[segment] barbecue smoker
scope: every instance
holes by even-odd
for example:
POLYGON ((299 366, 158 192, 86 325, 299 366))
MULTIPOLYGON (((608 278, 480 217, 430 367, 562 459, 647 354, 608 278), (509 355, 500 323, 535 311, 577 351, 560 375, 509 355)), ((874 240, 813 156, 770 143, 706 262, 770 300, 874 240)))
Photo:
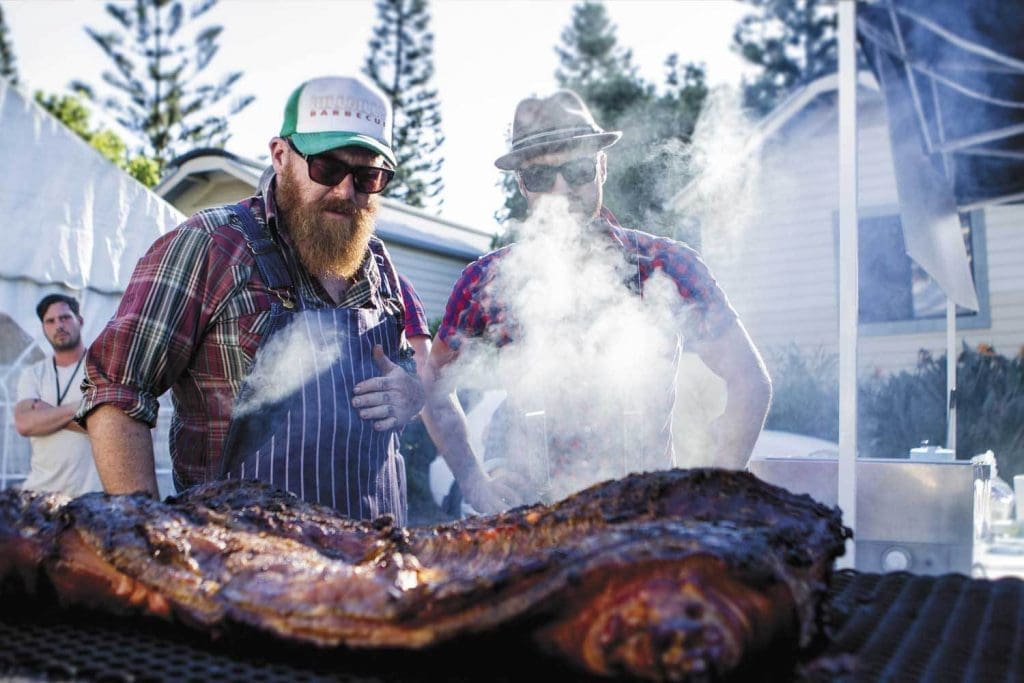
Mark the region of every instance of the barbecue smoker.
MULTIPOLYGON (((913 459, 857 458, 857 482, 856 569, 868 572, 908 571, 917 574, 935 575, 954 572, 970 575, 973 561, 975 494, 975 468, 970 461, 945 460, 940 453, 931 458, 914 453, 913 459)), ((750 471, 761 479, 799 493, 806 493, 825 505, 837 505, 837 457, 755 457, 748 464, 750 471)))

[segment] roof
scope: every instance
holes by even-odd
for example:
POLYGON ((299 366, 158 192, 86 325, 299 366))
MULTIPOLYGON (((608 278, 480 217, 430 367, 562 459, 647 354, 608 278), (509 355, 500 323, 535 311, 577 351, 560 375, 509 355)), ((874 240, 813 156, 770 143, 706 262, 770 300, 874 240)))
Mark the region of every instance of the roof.
MULTIPOLYGON (((377 221, 377 234, 389 242, 467 260, 473 260, 490 249, 492 235, 486 231, 446 220, 391 199, 382 198, 377 221)), ((168 165, 171 170, 154 189, 157 193, 171 201, 195 183, 205 181, 217 174, 231 176, 249 185, 254 191, 266 166, 260 162, 243 158, 221 149, 204 148, 192 151, 173 160, 168 165)))

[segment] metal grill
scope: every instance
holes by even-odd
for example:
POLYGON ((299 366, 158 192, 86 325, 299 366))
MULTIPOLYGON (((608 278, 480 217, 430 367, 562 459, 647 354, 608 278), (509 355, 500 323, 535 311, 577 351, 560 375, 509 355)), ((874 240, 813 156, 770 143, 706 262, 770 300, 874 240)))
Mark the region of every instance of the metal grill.
MULTIPOLYGON (((84 611, 7 605, 0 612, 0 676, 19 676, 39 680, 118 682, 176 682, 301 683, 325 681, 393 683, 446 680, 455 683, 485 680, 499 683, 537 679, 568 681, 585 679, 528 645, 525 633, 504 633, 418 653, 327 651, 284 644, 257 633, 235 633, 217 640, 180 626, 147 620, 121 618, 84 611)), ((983 581, 960 575, 863 574, 847 570, 835 574, 822 614, 826 637, 782 678, 802 683, 925 682, 1010 683, 1024 681, 1024 580, 983 581)))
POLYGON ((102 683, 313 683, 328 682, 355 683, 411 683, 442 680, 454 683, 479 682, 482 670, 488 672, 484 679, 501 683, 520 683, 543 673, 565 681, 579 680, 579 675, 525 643, 526 633, 513 633, 499 640, 490 636, 422 652, 323 650, 280 642, 255 632, 230 634, 217 640, 177 625, 146 619, 123 618, 76 609, 66 610, 26 605, 22 608, 0 610, 0 680, 87 681, 102 683))
POLYGON ((1024 681, 1024 581, 1013 579, 990 581, 971 579, 963 575, 919 576, 905 573, 863 574, 847 570, 836 574, 823 614, 827 643, 820 655, 801 667, 803 680, 814 683, 886 681, 913 682, 1008 683, 1024 681))

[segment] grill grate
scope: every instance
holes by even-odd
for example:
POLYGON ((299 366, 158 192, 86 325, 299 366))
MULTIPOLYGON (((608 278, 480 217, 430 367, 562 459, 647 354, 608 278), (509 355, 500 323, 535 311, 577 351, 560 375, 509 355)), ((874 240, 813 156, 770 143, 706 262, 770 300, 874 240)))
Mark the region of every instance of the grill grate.
POLYGON ((861 574, 847 570, 836 574, 823 614, 828 643, 821 655, 804 666, 804 679, 814 683, 830 681, 870 681, 986 683, 1024 681, 1024 582, 1017 579, 975 580, 962 575, 918 576, 905 573, 861 574))
MULTIPOLYGON (((459 683, 485 679, 499 683, 537 679, 581 680, 579 675, 527 645, 524 633, 477 638, 422 653, 323 651, 280 643, 258 633, 233 633, 215 641, 181 626, 154 621, 122 618, 90 612, 5 603, 0 611, 0 676, 20 675, 37 679, 110 683, 169 682, 307 683, 324 681, 392 683, 443 680, 459 683)), ((801 683, 859 683, 868 681, 1002 683, 1024 682, 1024 582, 1016 579, 975 580, 959 575, 862 574, 848 570, 836 573, 822 615, 827 638, 797 668, 793 678, 801 683)))

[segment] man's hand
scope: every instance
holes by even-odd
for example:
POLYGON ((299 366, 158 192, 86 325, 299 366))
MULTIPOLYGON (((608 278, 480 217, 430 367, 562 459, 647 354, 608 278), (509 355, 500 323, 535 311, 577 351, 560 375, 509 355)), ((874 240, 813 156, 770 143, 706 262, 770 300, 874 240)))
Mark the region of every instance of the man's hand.
POLYGON ((517 489, 517 482, 509 475, 497 474, 493 477, 489 477, 478 469, 464 481, 459 482, 465 501, 477 512, 483 514, 488 514, 500 512, 522 504, 526 502, 517 489))
POLYGON ((376 345, 373 350, 373 359, 381 373, 380 376, 361 382, 354 387, 352 406, 358 409, 361 418, 374 421, 374 430, 381 431, 401 427, 413 419, 424 405, 424 390, 421 380, 388 359, 380 345, 376 345))

